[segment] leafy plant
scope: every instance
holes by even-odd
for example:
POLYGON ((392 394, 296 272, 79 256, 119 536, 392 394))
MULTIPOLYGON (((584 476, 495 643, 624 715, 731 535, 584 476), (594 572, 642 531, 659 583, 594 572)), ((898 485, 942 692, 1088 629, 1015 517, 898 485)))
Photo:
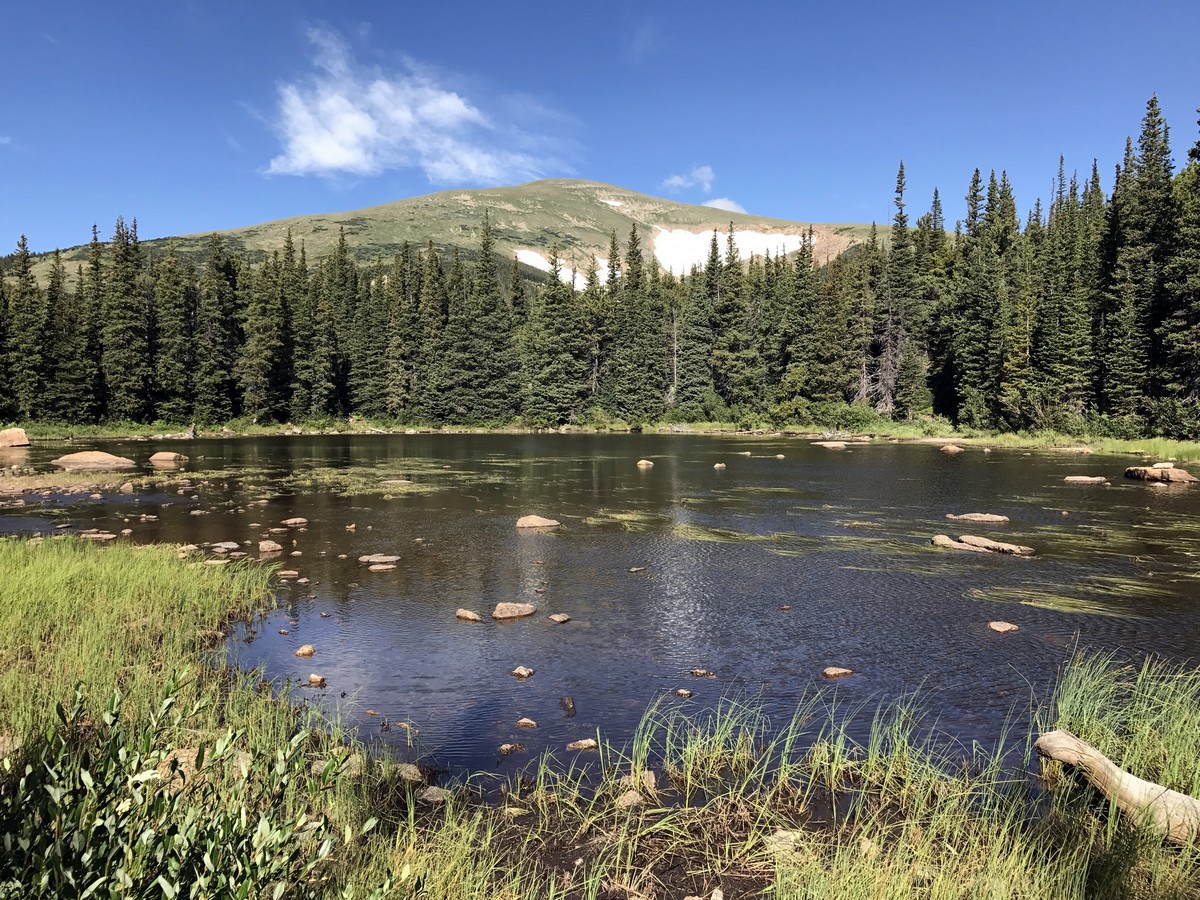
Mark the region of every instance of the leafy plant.
POLYGON ((336 835, 325 818, 312 814, 305 801, 331 786, 340 761, 332 759, 314 776, 308 772, 302 732, 269 757, 254 758, 235 750, 243 734, 233 730, 188 749, 173 747, 168 738, 197 715, 204 701, 183 712, 175 704, 182 680, 172 676, 157 708, 138 718, 127 713, 121 693, 115 693, 98 719, 91 718, 81 685, 68 709, 59 703, 55 722, 0 765, 0 897, 193 898, 306 898, 328 894, 328 862, 340 836, 349 844, 376 824, 367 820, 359 834, 336 835), (306 791, 289 791, 292 785, 305 785, 306 791))

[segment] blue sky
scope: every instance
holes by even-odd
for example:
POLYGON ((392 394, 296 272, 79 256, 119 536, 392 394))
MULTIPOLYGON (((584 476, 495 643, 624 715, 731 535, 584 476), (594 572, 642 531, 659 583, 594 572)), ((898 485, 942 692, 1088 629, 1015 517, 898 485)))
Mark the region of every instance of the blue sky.
POLYGON ((957 3, 440 3, 190 2, 19 4, 6 8, 0 50, 5 102, 0 107, 0 246, 11 247, 22 232, 36 251, 86 242, 94 221, 106 238, 118 213, 138 220, 143 238, 241 226, 291 215, 348 210, 453 187, 505 184, 553 176, 588 178, 690 202, 732 201, 751 213, 814 222, 889 220, 897 162, 905 160, 914 219, 939 186, 950 222, 962 215, 962 198, 973 167, 1008 169, 1023 210, 1048 193, 1060 153, 1084 175, 1098 157, 1107 191, 1127 133, 1136 135, 1147 97, 1156 92, 1167 115, 1177 164, 1197 137, 1195 108, 1200 105, 1200 4, 1194 0, 957 3))

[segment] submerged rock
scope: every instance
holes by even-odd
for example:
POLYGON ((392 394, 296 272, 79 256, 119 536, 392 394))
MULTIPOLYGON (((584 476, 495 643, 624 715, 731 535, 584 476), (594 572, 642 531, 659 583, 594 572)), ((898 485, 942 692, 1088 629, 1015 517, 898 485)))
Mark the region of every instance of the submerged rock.
POLYGON ((501 602, 497 604, 492 613, 494 619, 500 620, 523 617, 535 614, 537 612, 537 608, 534 604, 510 602, 501 602))
POLYGON ((116 469, 133 468, 137 464, 132 460, 101 451, 84 451, 65 455, 52 460, 52 464, 68 471, 100 471, 116 469))
POLYGON ((560 526, 560 522, 554 519, 544 517, 537 515, 526 515, 518 519, 516 523, 516 528, 548 528, 560 526))
POLYGON ((940 448, 941 452, 950 455, 955 455, 964 452, 964 448, 953 444, 947 444, 940 448))
POLYGON ((561 698, 559 702, 560 707, 564 710, 567 718, 573 718, 576 714, 576 707, 572 696, 568 695, 561 698))
POLYGON ((694 668, 689 672, 693 677, 714 678, 716 677, 716 673, 710 670, 699 668, 694 668))
POLYGON ((397 562, 402 558, 398 555, 377 553, 358 557, 359 563, 366 564, 391 564, 397 562))
POLYGON ((831 440, 829 441, 821 441, 813 442, 812 446, 822 447, 826 449, 843 450, 846 448, 848 442, 831 440))
POLYGON ((459 608, 455 614, 456 618, 464 621, 475 622, 481 622, 482 620, 480 615, 470 610, 463 608, 459 608))

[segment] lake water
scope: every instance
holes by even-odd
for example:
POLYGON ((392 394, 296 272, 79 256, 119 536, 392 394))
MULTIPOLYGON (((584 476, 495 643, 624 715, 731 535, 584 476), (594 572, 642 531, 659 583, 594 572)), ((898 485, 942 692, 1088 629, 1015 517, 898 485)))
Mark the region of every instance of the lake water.
MULTIPOLYGON (((785 722, 802 697, 823 689, 843 704, 873 706, 919 690, 937 727, 963 740, 993 741, 1011 716, 1024 722, 1077 645, 1135 660, 1150 652, 1181 660, 1200 656, 1199 487, 1154 487, 1121 479, 1129 457, 971 449, 951 457, 934 446, 881 443, 827 451, 802 438, 662 435, 419 435, 242 438, 165 444, 105 440, 86 445, 145 461, 156 448, 182 451, 205 480, 196 491, 32 498, 24 509, 0 510, 0 532, 50 531, 61 521, 79 528, 132 529, 131 541, 240 542, 255 557, 259 540, 288 517, 304 516, 310 524, 272 537, 303 555, 281 559, 311 583, 279 586, 280 609, 231 636, 231 650, 245 667, 262 665, 271 679, 303 681, 314 671, 328 679, 325 690, 300 688, 300 695, 336 711, 363 735, 452 770, 506 768, 599 730, 616 744, 627 741, 645 708, 657 699, 701 711, 728 697, 757 700, 772 718, 785 722), (966 532, 1026 544, 1038 551, 1032 559, 931 549, 932 534, 966 532), (497 601, 535 602, 537 615, 500 624, 489 618, 497 601), (1013 521, 997 526, 948 522, 945 513, 999 512, 1013 521), (551 516, 563 524, 552 532, 517 530, 515 520, 526 513, 551 516), (357 558, 374 552, 401 556, 394 570, 372 573, 357 558), (1070 474, 1108 475, 1111 487, 1064 484, 1070 474), (829 665, 847 666, 857 674, 830 684, 820 674, 829 665), (530 752, 500 760, 498 746, 520 740, 530 752), (1017 634, 999 635, 986 628, 996 618, 1020 625, 1017 634), (455 620, 459 606, 484 616, 479 624, 455 620), (537 672, 523 681, 508 674, 521 664, 537 672), (311 660, 292 655, 302 643, 316 646, 311 660), (577 714, 568 718, 559 703, 573 696, 577 714), (537 731, 515 726, 521 716, 538 721, 537 731), (556 626, 546 615, 562 612, 572 621, 556 626), (692 677, 693 667, 713 671, 716 678, 692 677), (695 692, 689 701, 673 697, 679 687, 695 692)), ((65 449, 60 445, 35 447, 25 458, 40 467, 65 449)))

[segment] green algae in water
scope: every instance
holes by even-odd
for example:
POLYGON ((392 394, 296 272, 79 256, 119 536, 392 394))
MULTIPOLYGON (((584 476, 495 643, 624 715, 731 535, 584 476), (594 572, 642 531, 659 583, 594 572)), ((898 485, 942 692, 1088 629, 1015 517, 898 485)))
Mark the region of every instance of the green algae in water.
POLYGON ((766 535, 741 532, 730 529, 713 528, 692 523, 676 524, 673 530, 674 536, 687 540, 727 543, 764 542, 793 540, 796 535, 775 533, 766 535))
POLYGON ((626 530, 639 532, 651 530, 660 527, 668 521, 667 516, 636 511, 612 512, 600 509, 596 514, 585 519, 585 524, 592 526, 612 526, 621 527, 626 530))
POLYGON ((975 588, 968 591, 967 596, 976 599, 1000 602, 1009 602, 1063 613, 1128 618, 1143 618, 1138 615, 1125 609, 1117 609, 1098 601, 1091 600, 1038 588, 1003 587, 997 586, 990 588, 975 588))

